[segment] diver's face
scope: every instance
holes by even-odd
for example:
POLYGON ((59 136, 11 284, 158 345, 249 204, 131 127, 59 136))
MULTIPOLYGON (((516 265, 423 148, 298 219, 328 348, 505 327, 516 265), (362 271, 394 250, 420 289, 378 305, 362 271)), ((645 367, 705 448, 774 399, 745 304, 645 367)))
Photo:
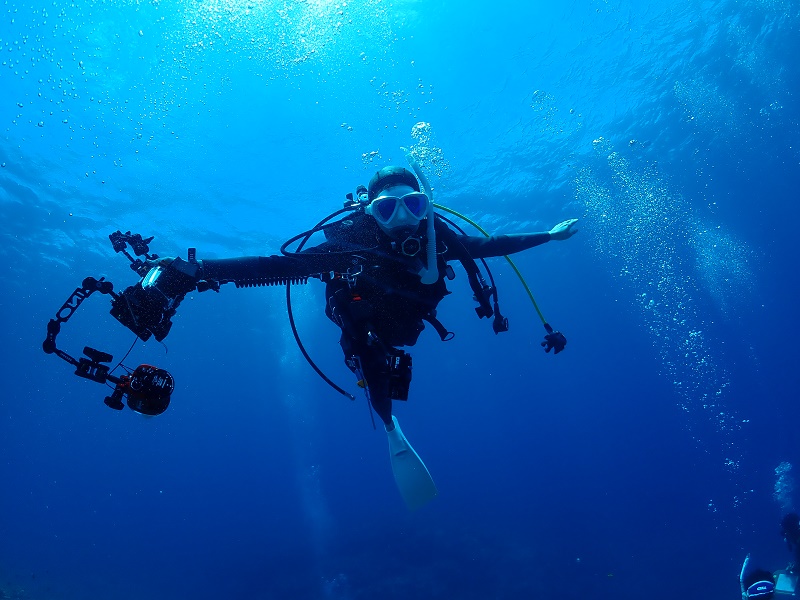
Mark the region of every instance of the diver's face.
MULTIPOLYGON (((377 218, 376 221, 381 230, 389 236, 397 240, 404 240, 416 232, 419 227, 420 219, 410 212, 403 202, 399 202, 395 213, 389 222, 386 223, 377 218)), ((385 188, 379 193, 377 199, 384 197, 389 197, 402 198, 404 195, 416 192, 415 188, 405 185, 398 185, 385 188)))

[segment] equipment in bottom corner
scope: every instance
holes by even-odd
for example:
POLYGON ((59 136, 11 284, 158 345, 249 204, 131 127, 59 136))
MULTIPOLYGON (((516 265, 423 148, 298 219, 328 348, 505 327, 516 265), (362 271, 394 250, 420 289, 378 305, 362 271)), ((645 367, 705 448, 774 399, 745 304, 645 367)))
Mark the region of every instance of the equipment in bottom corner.
POLYGON ((788 599, 797 597, 796 591, 798 580, 798 575, 792 572, 784 570, 779 570, 772 573, 768 571, 751 567, 750 562, 750 553, 744 560, 740 574, 740 584, 742 600, 788 599))

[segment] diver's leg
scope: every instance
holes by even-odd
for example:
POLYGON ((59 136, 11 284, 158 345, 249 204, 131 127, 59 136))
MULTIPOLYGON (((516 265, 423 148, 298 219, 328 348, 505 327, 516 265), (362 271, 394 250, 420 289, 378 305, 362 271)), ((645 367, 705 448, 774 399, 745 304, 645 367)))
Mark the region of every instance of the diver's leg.
POLYGON ((392 401, 390 397, 390 381, 387 362, 385 353, 378 347, 360 343, 343 333, 340 340, 346 362, 350 368, 348 361, 353 355, 359 359, 362 373, 360 374, 365 380, 371 405, 383 422, 387 432, 393 430, 395 426, 392 417, 392 401))
POLYGON ((369 398, 373 408, 383 422, 387 432, 392 431, 395 427, 392 417, 392 403, 391 399, 384 395, 375 394, 375 387, 368 377, 367 382, 370 392, 369 398))
POLYGON ((437 496, 437 489, 424 463, 405 437, 396 420, 392 415, 392 404, 390 386, 390 374, 386 354, 382 349, 366 344, 359 344, 354 340, 343 334, 340 343, 343 349, 346 361, 353 356, 357 356, 360 362, 361 374, 366 382, 372 407, 382 420, 387 431, 391 463, 394 477, 399 490, 409 509, 413 510, 422 506, 437 496))
POLYGON ((370 401, 373 408, 383 422, 387 432, 393 430, 395 426, 392 417, 392 401, 390 395, 390 379, 385 355, 381 350, 360 354, 363 372, 366 382, 370 401))

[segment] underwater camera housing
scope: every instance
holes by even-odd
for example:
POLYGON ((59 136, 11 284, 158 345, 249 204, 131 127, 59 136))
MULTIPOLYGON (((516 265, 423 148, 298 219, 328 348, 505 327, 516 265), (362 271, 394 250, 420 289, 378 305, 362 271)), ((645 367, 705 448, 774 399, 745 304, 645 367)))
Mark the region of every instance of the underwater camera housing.
POLYGON ((198 265, 176 258, 169 264, 156 266, 148 271, 140 282, 127 288, 112 300, 111 315, 145 342, 153 335, 157 341, 162 341, 168 334, 172 325, 171 319, 187 291, 195 288, 198 265))

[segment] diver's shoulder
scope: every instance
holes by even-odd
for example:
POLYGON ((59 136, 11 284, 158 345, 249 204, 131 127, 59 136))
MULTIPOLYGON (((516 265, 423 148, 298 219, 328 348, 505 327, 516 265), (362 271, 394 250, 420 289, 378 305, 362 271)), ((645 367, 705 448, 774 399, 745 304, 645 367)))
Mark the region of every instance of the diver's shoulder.
POLYGON ((361 211, 357 211, 346 216, 325 226, 323 230, 326 240, 330 242, 347 242, 352 243, 374 238, 378 228, 373 219, 361 211))

